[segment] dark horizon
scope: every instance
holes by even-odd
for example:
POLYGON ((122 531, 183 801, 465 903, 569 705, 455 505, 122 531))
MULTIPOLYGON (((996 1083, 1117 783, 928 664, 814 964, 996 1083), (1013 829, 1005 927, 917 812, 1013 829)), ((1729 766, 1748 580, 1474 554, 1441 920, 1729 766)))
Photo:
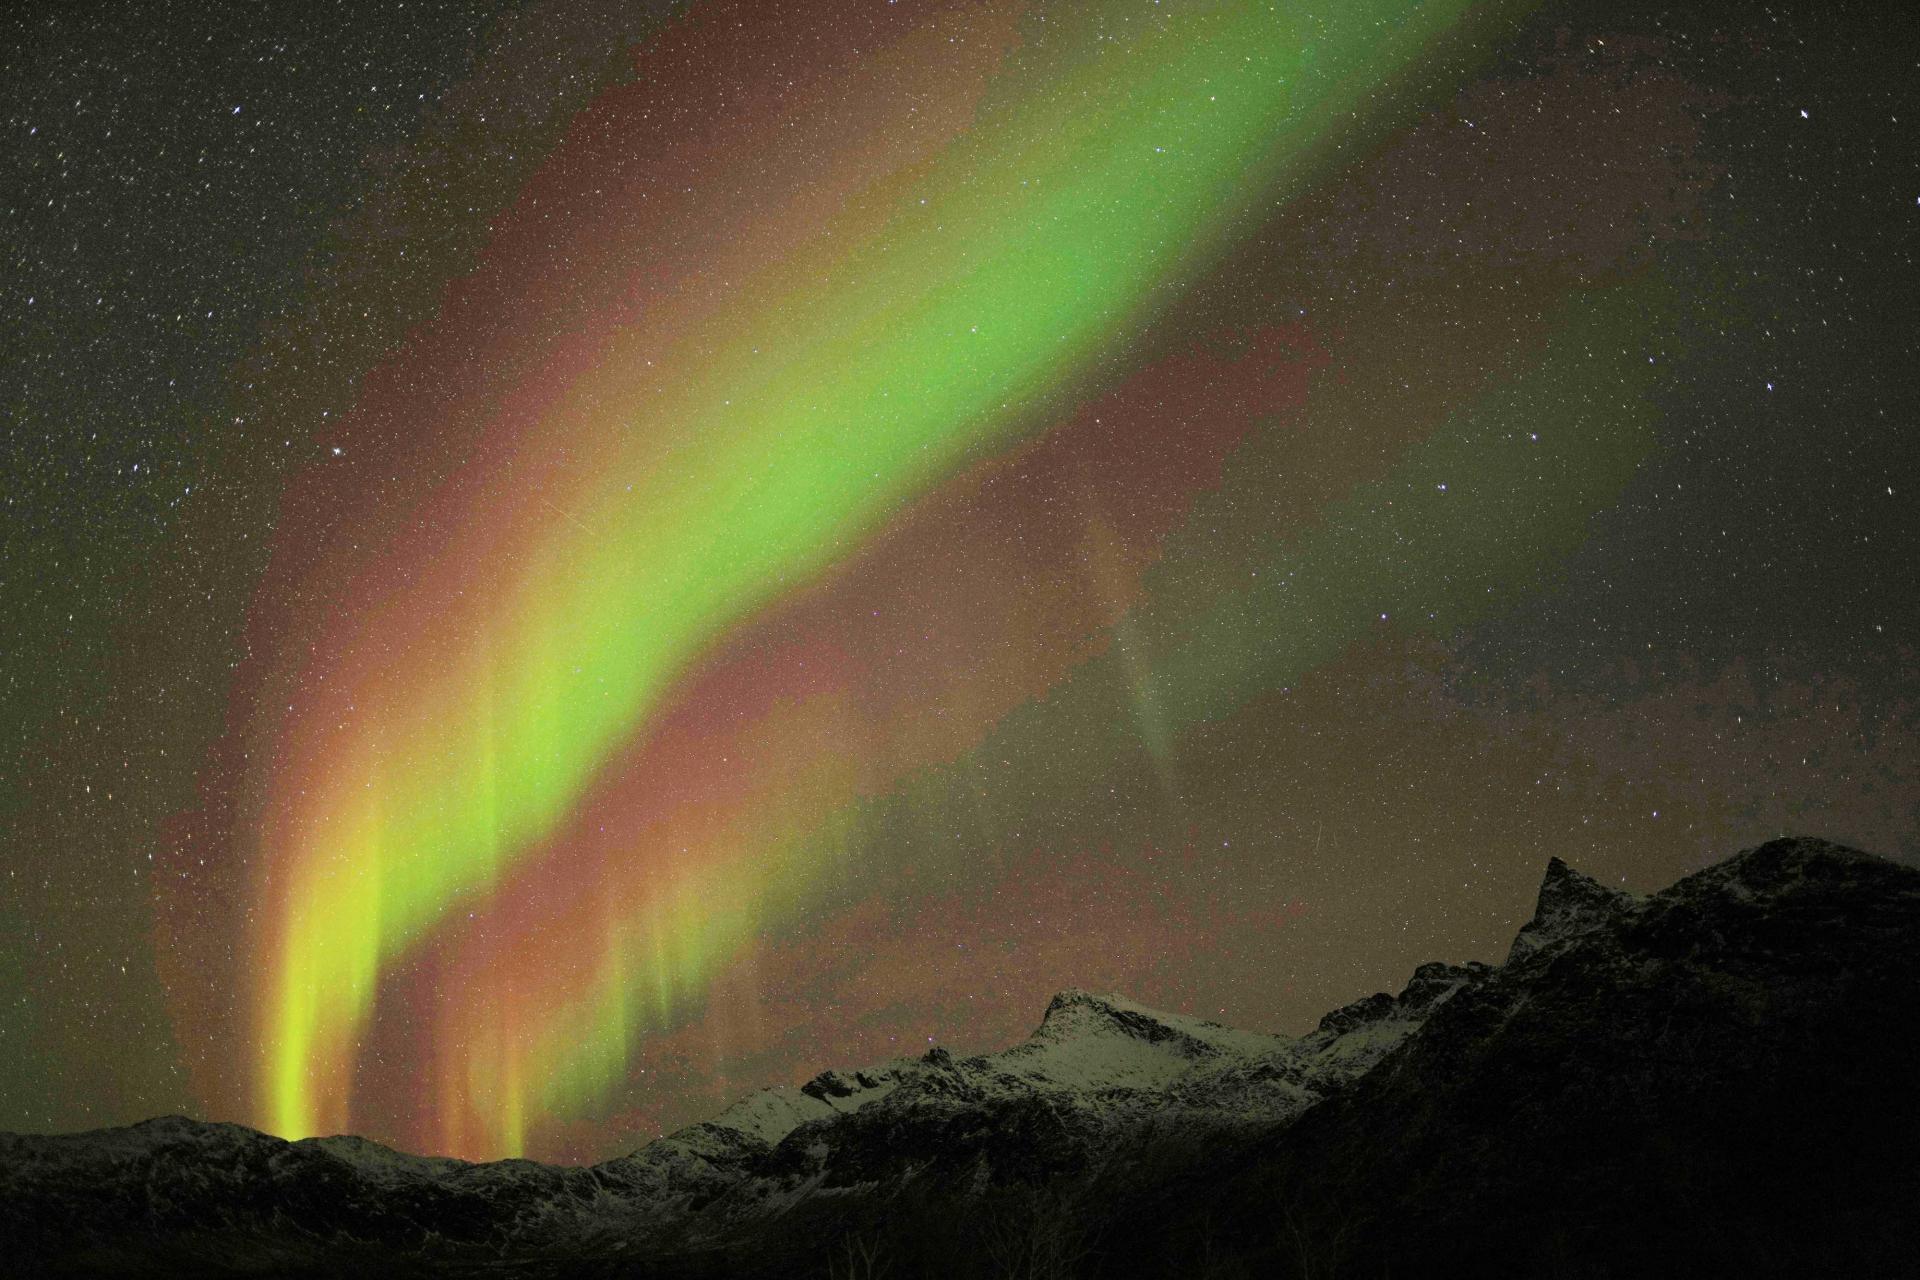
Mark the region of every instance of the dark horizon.
MULTIPOLYGON (((897 1069, 915 1062, 951 1062, 954 1058, 991 1059, 1045 1035, 1060 1009, 1087 1004, 1099 1010, 1121 1009, 1123 1016, 1143 1016, 1184 1033, 1181 1016, 1144 1007, 1123 993, 1070 988, 1062 988, 1049 997, 1026 1035, 959 1056, 939 1042, 923 1052, 912 1049, 888 1063, 816 1062, 801 1090, 831 1096, 849 1074, 859 1078, 874 1069, 897 1069)), ((1595 883, 1580 869, 1554 855, 1543 870, 1534 907, 1505 952, 1493 961, 1469 961, 1497 969, 1516 955, 1525 955, 1527 934, 1553 926, 1566 887, 1595 883)), ((155 1128, 238 1127, 269 1138, 275 1136, 237 1121, 203 1120, 180 1112, 148 1116, 125 1124, 46 1134, 21 1131, 6 1136, 76 1138, 155 1128)), ((1704 872, 1714 872, 1731 863, 1784 846, 1827 847, 1872 862, 1911 865, 1807 835, 1785 835, 1710 863, 1704 872)), ((1319 1031, 1364 1018, 1380 1002, 1394 999, 1393 991, 1361 994, 1342 1006, 1326 1010, 1315 1022, 1319 1031)), ((716 1112, 690 1121, 693 1132, 754 1101, 755 1094, 779 1092, 788 1085, 780 1081, 731 1099, 716 1112)), ((1286 1034, 1263 1028, 1230 1027, 1209 1019, 1199 1019, 1200 1027, 1285 1040, 1286 1034)), ((359 1133, 317 1134, 297 1141, 328 1145, 339 1139, 360 1144, 374 1141, 359 1133)), ((616 1162, 639 1153, 650 1142, 675 1139, 679 1134, 664 1134, 648 1140, 632 1151, 617 1152, 593 1164, 616 1162)), ((398 1154, 436 1160, 461 1158, 429 1150, 404 1150, 377 1143, 398 1154)), ((1448 967, 1444 962, 1429 961, 1415 967, 1410 988, 1419 986, 1424 971, 1448 967)), ((1648 894, 1627 894, 1628 900, 1638 902, 1676 890, 1693 876, 1648 894)), ((497 1160, 461 1161, 470 1164, 524 1163, 527 1157, 502 1157, 497 1160)), ((576 1163, 564 1160, 552 1163, 565 1167, 576 1163)))
POLYGON ((171 1117, 116 1130, 44 1138, 0 1133, 0 1230, 12 1263, 39 1275, 462 1275, 493 1268, 530 1276, 1060 1278, 1513 1274, 1780 1276, 1897 1273, 1914 1254, 1912 1200, 1920 1117, 1906 1083, 1920 1026, 1920 869, 1813 838, 1782 838, 1738 853, 1643 898, 1607 887, 1555 858, 1542 878, 1536 909, 1501 965, 1423 963, 1402 986, 1329 1011, 1305 1037, 1274 1037, 1156 1011, 1119 997, 1062 991, 1024 1042, 993 1054, 960 1058, 943 1048, 760 1092, 710 1121, 586 1169, 514 1160, 478 1165, 394 1153, 352 1136, 286 1142, 248 1129, 171 1117))

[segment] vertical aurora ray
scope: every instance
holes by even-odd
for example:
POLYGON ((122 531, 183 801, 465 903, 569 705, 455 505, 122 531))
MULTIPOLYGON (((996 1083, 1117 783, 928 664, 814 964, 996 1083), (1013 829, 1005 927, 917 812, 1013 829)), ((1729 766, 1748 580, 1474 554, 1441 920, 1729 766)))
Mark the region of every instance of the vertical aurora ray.
MULTIPOLYGON (((862 737, 912 714, 850 718, 845 697, 873 674, 870 647, 855 647, 838 661, 807 639, 832 626, 833 600, 752 639, 786 658, 775 681, 713 671, 707 688, 758 691, 764 707, 732 733, 701 743, 674 736, 659 749, 696 776, 720 775, 719 759, 741 761, 741 779, 705 818, 677 811, 657 825, 590 807, 582 818, 620 832, 646 855, 590 881, 599 902, 625 902, 612 916, 626 928, 597 937, 551 896, 509 891, 503 916, 486 922, 492 945, 464 950, 458 980, 440 982, 443 1038, 465 1050, 469 1112, 437 1136, 450 1149, 497 1149, 513 1118, 531 1112, 559 1122, 588 1109, 623 1077, 636 1031, 669 1027, 717 966, 755 930, 818 892, 823 869, 847 867, 863 875, 890 860, 880 833, 944 812, 973 776, 995 777, 998 791, 1047 775, 1046 801, 1018 812, 1071 811, 1142 749, 1159 765, 1172 739, 1227 713, 1254 692, 1290 684, 1383 625, 1440 631, 1483 614, 1565 552, 1588 514, 1617 492, 1649 450, 1652 376, 1641 354, 1669 302, 1658 289, 1621 288, 1566 301, 1531 369, 1409 428, 1419 433, 1387 469, 1261 552, 1248 586, 1213 588, 1179 608, 1164 579, 1218 558, 1219 547, 1176 531, 1155 556, 1116 572, 1089 565, 1089 577, 1128 580, 1094 643, 1057 650, 1054 668, 1027 674, 1027 692, 980 710, 947 749, 897 759, 884 776, 850 777, 841 755, 884 760, 862 737), (1522 442, 1550 421, 1558 450, 1545 470, 1522 442), (1111 743, 1061 762, 1059 743, 1111 743), (504 1025, 518 1029, 508 1042, 481 1042, 504 1025), (592 970, 586 983, 558 975, 592 970)), ((1323 383, 1315 398, 1262 405, 1305 415, 1304 428, 1333 437, 1353 428, 1342 387, 1323 383)), ((664 760, 638 761, 627 772, 632 793, 673 770, 664 760)), ((1232 367, 1211 367, 1202 384, 1235 389, 1232 367)), ((1236 481, 1215 476, 1194 492, 1229 496, 1236 481)), ((1230 418, 1231 392, 1199 416, 1230 418)), ((979 841, 991 847, 1009 834, 989 822, 979 841)), ((1273 368, 1256 360, 1258 384, 1272 388, 1273 368)), ((980 513, 978 529, 1003 523, 1006 513, 980 513)), ((969 545, 951 526, 940 530, 944 544, 969 545)), ((584 831, 571 838, 579 851, 595 847, 584 831)), ((1148 384, 1141 401, 1164 404, 1148 384)))
POLYGON ((1197 494, 1219 483, 1221 464, 1259 417, 1292 407, 1318 357, 1299 335, 1275 331, 1230 357, 1197 353, 1165 361, 1087 405, 1043 438, 958 478, 896 520, 825 584, 753 623, 690 676, 646 738, 605 768, 566 825, 465 927, 445 931, 431 947, 435 1043, 455 1047, 466 1108, 441 1108, 438 1150, 496 1150, 511 1146, 513 1117, 527 1112, 563 1120, 589 1108, 623 1077, 635 1033, 668 1027, 701 1001, 705 983, 755 930, 791 916, 793 878, 831 880, 850 867, 832 838, 849 806, 964 753, 1006 712, 1039 695, 1102 647, 1098 634, 1138 600, 1141 575, 1197 494))
MULTIPOLYGON (((1290 174, 1374 88, 1402 71, 1469 6, 1382 0, 1317 17, 1267 4, 1050 7, 1015 27, 946 10, 877 33, 837 75, 736 121, 742 137, 709 141, 688 174, 721 221, 688 229, 614 200, 584 201, 577 230, 547 228, 554 192, 598 190, 591 162, 621 138, 617 107, 596 116, 500 241, 535 245, 474 297, 536 299, 554 324, 516 357, 521 381, 440 412, 483 421, 396 504, 361 496, 366 528, 331 513, 285 545, 288 561, 322 549, 299 591, 263 610, 261 645, 273 655, 253 733, 252 778, 254 1115, 288 1136, 349 1126, 373 1009, 393 968, 417 956, 451 997, 435 1013, 435 1139, 472 1154, 520 1150, 544 1113, 577 1114, 621 1076, 631 1038, 674 1017, 718 965, 812 874, 831 874, 819 833, 850 800, 968 749, 995 719, 1060 678, 1056 659, 954 718, 968 728, 891 754, 843 749, 901 711, 874 716, 848 655, 820 655, 838 678, 790 689, 737 732, 693 723, 689 759, 759 761, 724 784, 647 753, 672 737, 678 685, 735 630, 821 581, 921 496, 1041 430, 1099 358, 1130 341, 1177 280, 1199 270, 1252 202, 1285 193, 1290 174), (869 96, 867 125, 796 165, 782 130, 846 92, 869 96), (947 98, 935 126, 891 127, 926 88, 947 98), (555 937, 591 940, 567 963, 539 951, 555 937), (987 47, 971 61, 950 56, 955 31, 987 47), (564 281, 601 301, 569 317, 564 281)), ((1137 570, 1102 561, 1117 539, 1093 486, 1077 496, 1095 587, 1116 599, 1077 632, 1083 638, 1121 620, 1137 570)), ((1144 667, 1130 677, 1156 735, 1168 733, 1169 699, 1144 667)), ((459 341, 427 337, 419 349, 458 353, 459 341)), ((372 397, 361 421, 396 415, 372 397)))

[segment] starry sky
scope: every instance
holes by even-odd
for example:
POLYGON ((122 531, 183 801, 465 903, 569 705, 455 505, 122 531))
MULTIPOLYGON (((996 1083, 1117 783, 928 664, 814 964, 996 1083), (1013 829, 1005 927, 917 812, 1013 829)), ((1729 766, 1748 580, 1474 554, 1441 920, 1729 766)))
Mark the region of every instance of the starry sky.
POLYGON ((1500 959, 1551 856, 1641 891, 1779 832, 1805 832, 1920 861, 1920 475, 1920 265, 1919 47, 1869 5, 1293 0, 468 0, 279 4, 12 5, 0 44, 0 1129, 67 1131, 179 1112, 298 1136, 351 1130, 420 1152, 583 1161, 621 1153, 759 1087, 941 1046, 975 1053, 1024 1036, 1057 988, 1085 986, 1245 1027, 1293 1032, 1431 960, 1500 959))

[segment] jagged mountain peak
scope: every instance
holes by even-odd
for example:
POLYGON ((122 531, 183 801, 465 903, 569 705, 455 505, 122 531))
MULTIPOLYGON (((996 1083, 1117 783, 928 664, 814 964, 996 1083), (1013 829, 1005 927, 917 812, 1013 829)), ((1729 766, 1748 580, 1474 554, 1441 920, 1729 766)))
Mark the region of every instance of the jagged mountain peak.
POLYGON ((1035 1035, 1050 1038, 1089 1033, 1119 1032, 1151 1040, 1162 1039, 1178 1033, 1171 1024, 1176 1020, 1167 1015, 1114 994, 1102 994, 1079 988, 1065 988, 1051 998, 1035 1035))
POLYGON ((1477 960, 1458 965, 1435 961, 1420 964, 1398 997, 1381 991, 1361 998, 1323 1015, 1309 1041, 1332 1041, 1378 1023, 1416 1019, 1425 1015, 1464 984, 1489 972, 1491 967, 1477 960))
POLYGON ((1238 1055, 1270 1051, 1278 1038, 1228 1027, 1219 1023, 1165 1012, 1115 994, 1067 988, 1052 996, 1039 1027, 1030 1036, 1027 1046, 1048 1046, 1080 1041, 1119 1039, 1153 1047, 1162 1052, 1195 1059, 1227 1054, 1238 1055))
POLYGON ((1154 1042, 1184 1038, 1198 1044, 1217 1047, 1226 1044, 1238 1044, 1246 1033, 1216 1022, 1161 1011, 1116 994, 1094 992, 1077 988, 1066 988, 1056 993, 1049 1003, 1034 1037, 1052 1039, 1089 1034, 1119 1034, 1154 1042))
POLYGON ((1551 925, 1578 919, 1583 921, 1604 918, 1634 901, 1634 894, 1604 886, 1591 876, 1575 869, 1555 855, 1549 859, 1537 900, 1535 922, 1551 925))
POLYGON ((1534 915, 1515 938, 1507 958, 1510 962, 1603 926, 1630 910, 1639 900, 1629 892, 1609 888, 1555 856, 1550 858, 1538 893, 1534 915))
POLYGON ((994 1053, 961 1057, 938 1045, 918 1057, 857 1070, 827 1069, 796 1088, 779 1086, 751 1093, 710 1120, 679 1130, 636 1157, 653 1163, 693 1156, 704 1162, 730 1162, 777 1145, 804 1125, 859 1111, 887 1099, 908 1107, 922 1101, 1051 1095, 1068 1097, 1116 1090, 1158 1089, 1194 1072, 1238 1065, 1286 1048, 1292 1041, 1160 1011, 1121 996, 1068 988, 1053 996, 1039 1025, 1026 1041, 994 1053))

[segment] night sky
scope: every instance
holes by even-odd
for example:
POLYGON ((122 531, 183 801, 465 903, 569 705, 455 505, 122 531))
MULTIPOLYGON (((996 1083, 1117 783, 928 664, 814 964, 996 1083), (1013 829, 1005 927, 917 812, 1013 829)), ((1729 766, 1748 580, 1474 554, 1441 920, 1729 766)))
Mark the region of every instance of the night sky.
POLYGON ((979 1052, 1024 1036, 1057 988, 1082 986, 1249 1028, 1292 1032, 1432 960, 1500 959, 1551 856, 1640 891, 1785 831, 1920 861, 1920 447, 1920 49, 1878 6, 988 0, 429 0, 394 5, 22 4, 0 26, 0 1129, 69 1131, 177 1111, 295 1136, 353 1130, 415 1151, 580 1160, 618 1154, 758 1087, 943 1046, 979 1052))

